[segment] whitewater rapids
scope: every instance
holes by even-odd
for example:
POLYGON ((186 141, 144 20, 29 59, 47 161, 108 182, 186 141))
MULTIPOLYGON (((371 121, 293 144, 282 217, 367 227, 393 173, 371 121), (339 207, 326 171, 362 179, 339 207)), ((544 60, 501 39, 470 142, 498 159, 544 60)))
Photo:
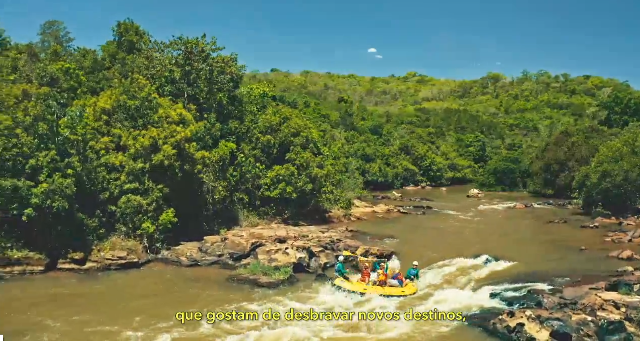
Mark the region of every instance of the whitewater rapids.
MULTIPOLYGON (((504 307, 500 301, 490 298, 490 293, 494 291, 540 289, 549 289, 547 285, 539 283, 523 284, 508 284, 475 288, 477 281, 493 273, 506 269, 516 263, 502 260, 496 261, 486 255, 475 258, 459 258, 445 260, 421 269, 418 294, 405 298, 386 298, 375 296, 362 296, 340 291, 327 283, 317 283, 310 289, 304 289, 297 293, 285 296, 267 295, 268 298, 252 302, 215 308, 218 310, 257 311, 260 315, 269 309, 280 312, 282 316, 292 308, 297 311, 355 312, 353 320, 341 321, 288 321, 283 318, 278 321, 266 321, 265 320, 218 322, 209 325, 205 321, 199 322, 199 328, 177 328, 159 335, 150 329, 148 333, 157 335, 155 341, 168 341, 178 339, 202 338, 233 341, 238 340, 254 341, 287 340, 331 340, 360 339, 379 340, 421 336, 419 339, 430 339, 445 335, 453 328, 458 328, 462 322, 440 321, 407 321, 402 319, 395 321, 357 321, 358 312, 397 312, 402 316, 409 308, 416 312, 427 312, 435 308, 439 311, 468 313, 489 307, 504 307)), ((127 334, 129 340, 136 340, 145 333, 127 334)), ((166 331, 166 324, 162 328, 166 331)))

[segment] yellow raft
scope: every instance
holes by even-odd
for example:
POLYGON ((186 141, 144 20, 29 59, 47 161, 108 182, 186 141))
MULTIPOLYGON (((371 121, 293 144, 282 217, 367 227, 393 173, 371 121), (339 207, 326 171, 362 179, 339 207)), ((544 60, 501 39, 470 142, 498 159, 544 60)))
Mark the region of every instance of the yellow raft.
POLYGON ((355 281, 348 281, 343 278, 339 277, 333 281, 333 285, 343 290, 354 293, 379 295, 385 297, 402 297, 414 295, 417 291, 417 287, 413 282, 409 282, 403 287, 384 287, 367 285, 361 282, 355 281))

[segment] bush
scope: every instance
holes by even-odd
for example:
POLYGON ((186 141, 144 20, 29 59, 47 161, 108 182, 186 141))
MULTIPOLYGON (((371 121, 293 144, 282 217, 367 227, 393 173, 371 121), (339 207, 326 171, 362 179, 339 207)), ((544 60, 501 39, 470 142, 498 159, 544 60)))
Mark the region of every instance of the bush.
POLYGON ((242 274, 269 277, 275 279, 286 279, 293 275, 293 267, 280 267, 263 264, 258 261, 254 261, 247 266, 237 270, 237 273, 242 274))

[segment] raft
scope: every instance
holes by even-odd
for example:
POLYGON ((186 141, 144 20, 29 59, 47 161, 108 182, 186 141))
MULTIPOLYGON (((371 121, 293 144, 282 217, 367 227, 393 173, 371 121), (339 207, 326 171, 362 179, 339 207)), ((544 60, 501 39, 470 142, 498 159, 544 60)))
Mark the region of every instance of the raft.
POLYGON ((332 282, 332 285, 346 291, 359 294, 369 294, 378 295, 384 297, 404 297, 413 295, 417 293, 417 287, 413 282, 409 282, 405 287, 386 287, 365 285, 364 283, 356 281, 348 281, 343 278, 339 277, 332 282))

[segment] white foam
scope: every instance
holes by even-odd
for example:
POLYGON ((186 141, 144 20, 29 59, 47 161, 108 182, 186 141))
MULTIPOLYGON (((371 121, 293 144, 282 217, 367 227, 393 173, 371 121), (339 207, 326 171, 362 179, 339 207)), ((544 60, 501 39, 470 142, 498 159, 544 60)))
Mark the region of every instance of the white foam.
MULTIPOLYGON (((298 311, 328 311, 355 312, 353 320, 345 321, 287 321, 283 318, 279 321, 252 321, 220 322, 210 325, 203 322, 200 327, 195 330, 176 329, 169 333, 160 334, 155 341, 168 341, 175 337, 203 337, 230 341, 241 340, 320 340, 338 338, 370 339, 374 340, 404 337, 438 338, 459 324, 447 321, 441 321, 424 323, 404 320, 403 315, 409 308, 416 312, 426 312, 435 308, 440 311, 455 312, 472 312, 485 307, 503 307, 499 300, 490 298, 491 292, 498 290, 526 290, 532 288, 547 289, 547 285, 537 284, 508 284, 475 288, 477 281, 492 273, 504 270, 516 263, 505 261, 495 261, 490 257, 485 255, 475 258, 458 258, 445 260, 431 265, 421 270, 420 279, 417 283, 419 290, 414 296, 403 298, 388 298, 372 295, 362 296, 337 290, 326 283, 315 283, 309 288, 300 292, 283 296, 267 296, 266 300, 236 305, 216 308, 218 310, 246 310, 256 311, 260 315, 268 309, 280 312, 282 316, 291 309, 298 311), (400 321, 358 321, 357 312, 396 312, 400 314, 400 321)), ((390 267, 400 260, 390 260, 390 267)))
POLYGON ((478 206, 477 210, 495 209, 502 210, 508 208, 510 208, 517 203, 513 202, 501 202, 503 203, 499 203, 487 205, 482 205, 478 206))
POLYGON ((450 210, 446 210, 438 209, 435 208, 432 210, 447 214, 455 215, 459 215, 462 213, 454 211, 450 210))

